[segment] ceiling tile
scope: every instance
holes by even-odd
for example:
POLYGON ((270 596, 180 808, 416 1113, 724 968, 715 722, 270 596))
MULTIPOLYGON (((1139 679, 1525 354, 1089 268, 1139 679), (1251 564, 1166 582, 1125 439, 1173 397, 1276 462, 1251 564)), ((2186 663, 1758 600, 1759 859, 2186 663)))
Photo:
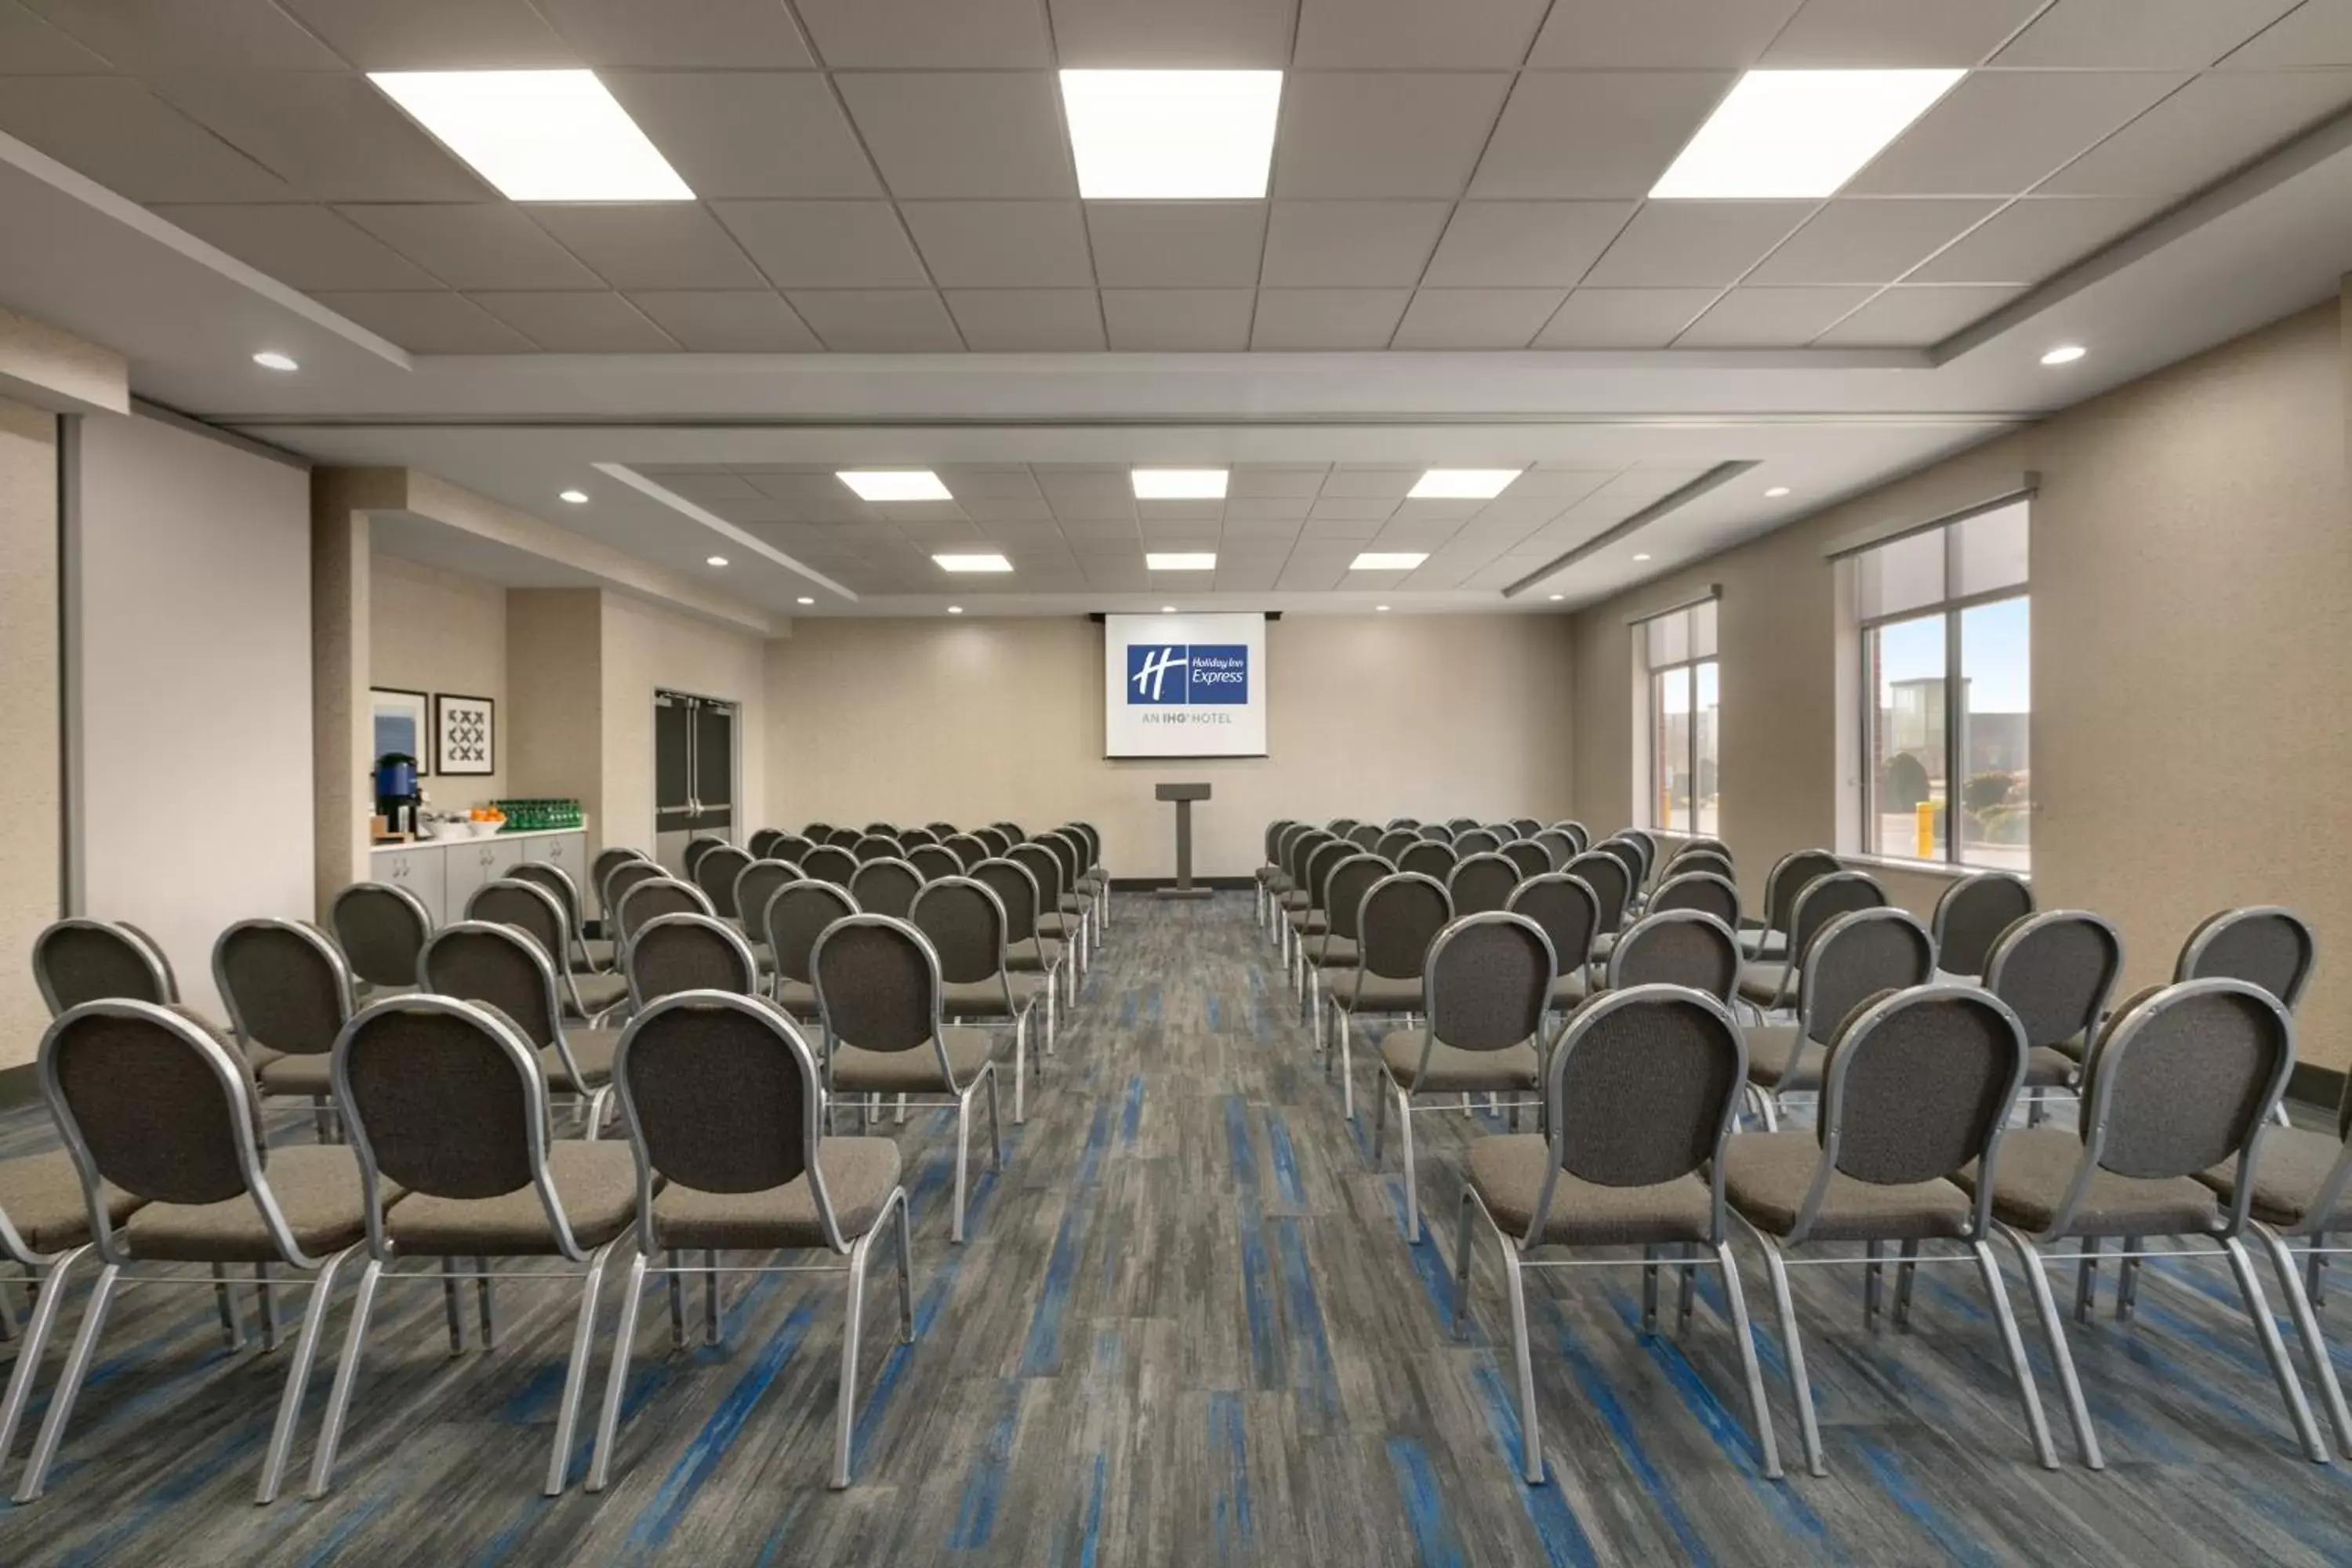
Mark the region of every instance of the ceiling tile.
POLYGON ((1085 468, 1041 468, 1037 472, 1037 480, 1055 517, 1066 522, 1110 520, 1122 521, 1131 533, 1136 514, 1130 475, 1126 468, 1088 467, 1085 468))
POLYGON ((946 308, 936 293, 927 289, 869 289, 798 290, 787 295, 793 307, 829 349, 837 353, 953 353, 963 346, 946 308))
POLYGON ((1043 507, 1043 495, 1033 471, 1025 464, 1002 464, 994 465, 941 465, 934 470, 953 496, 969 509, 972 501, 984 499, 1025 500, 1043 507))
POLYGON ((1449 350, 1515 350, 1526 347, 1565 298, 1561 289, 1423 289, 1415 294, 1391 343, 1397 349, 1449 350))
POLYGON ((416 354, 500 354, 531 353, 535 344, 466 298, 450 292, 321 293, 312 296, 319 303, 416 354))
POLYGON ((2000 204, 1992 200, 1897 199, 1833 200, 1773 252, 1744 281, 1757 286, 1892 282, 1996 210, 2000 204))
POLYGON ((99 74, 109 69, 107 60, 78 41, 65 31, 37 16, 16 0, 0 0, 0 58, 7 74, 99 74))
POLYGON ((1445 288, 1566 286, 1577 283, 1636 210, 1631 202, 1518 202, 1473 201, 1458 205, 1423 280, 1426 286, 1445 288))
POLYGON ((798 0, 797 9, 825 64, 835 68, 1045 68, 1055 63, 1043 0, 798 0))
POLYGON ((929 278, 894 209, 887 203, 836 201, 776 202, 753 201, 712 203, 714 212, 772 282, 782 288, 928 287, 929 278))
POLYGON ((2177 89, 2187 78, 2179 73, 1980 71, 1968 76, 1848 184, 1847 195, 2013 195, 2023 192, 2177 89))
POLYGON ((2042 0, 1806 0, 1763 55, 1759 64, 1774 68, 1972 67, 1981 61, 2046 3, 2042 0))
POLYGON ((284 204, 244 205, 155 205, 154 214, 299 290, 436 289, 441 282, 325 206, 284 204))
POLYGON ((600 279, 528 216, 524 208, 503 203, 352 205, 338 211, 455 289, 580 289, 595 287, 600 279))
POLYGON ((1574 290, 1536 340, 1534 347, 1548 349, 1662 349, 1713 302, 1720 290, 1713 289, 1586 289, 1574 290))
POLYGON ((656 204, 532 205, 527 208, 533 220, 616 289, 724 289, 760 287, 761 274, 707 208, 691 202, 656 204))
POLYGON ((1385 349, 1410 299, 1411 289, 1261 289, 1252 330, 1251 347, 1256 351, 1385 349))
POLYGON ((740 70, 809 68, 814 62, 786 9, 773 0, 667 0, 650 7, 642 0, 535 0, 538 8, 586 63, 598 68, 716 68, 740 70))
POLYGON ((478 292, 467 297, 550 352, 572 353, 635 353, 673 352, 677 345, 647 318, 615 292, 540 291, 478 292))
POLYGON ((1645 204, 1585 278, 1589 285, 1651 288, 1727 286, 1737 280, 1816 208, 1809 202, 1660 202, 1645 204))
POLYGON ((1226 504, 1226 521, 1229 528, 1261 533, 1278 533, 1286 528, 1295 533, 1297 524, 1305 521, 1314 503, 1312 497, 1283 498, 1229 498, 1226 504))
POLYGON ((2298 66, 2352 66, 2352 0, 2305 0, 2304 4, 2229 57, 2223 63, 2230 68, 2274 68, 2298 66))
POLYGON ((1247 349, 1255 294, 1251 289, 1105 289, 1101 299, 1111 350, 1122 352, 1236 352, 1247 349))
MULTIPOLYGON (((1231 470, 1228 485, 1228 501, 1236 499, 1265 500, 1310 500, 1319 494, 1329 471, 1327 466, 1278 467, 1260 465, 1238 465, 1231 470)), ((1283 514, 1261 513, 1268 516, 1283 514)))
POLYGON ((556 68, 579 66, 582 62, 527 0, 278 0, 279 4, 361 70, 556 68))
POLYGON ((1816 340, 1816 346, 1926 347, 1947 338, 2014 299, 2020 290, 2009 287, 1929 286, 1899 286, 1885 290, 1852 314, 1843 319, 1816 340))
POLYGON ((1286 197, 1456 196, 1464 189, 1492 127, 1511 79, 1500 73, 1296 73, 1286 79, 1274 172, 1275 194, 1286 197))
POLYGON ((138 203, 292 201, 298 195, 278 176, 195 123, 128 78, 0 77, 0 128, 116 193, 138 203))
POLYGON ((781 297, 771 291, 761 290, 642 290, 630 292, 629 300, 687 349, 698 353, 791 353, 815 352, 823 347, 781 297))
POLYGON ((1470 193, 1478 197, 1644 197, 1737 79, 1731 73, 1690 71, 1528 72, 1520 77, 1480 163, 1470 193))
POLYGON ((601 79, 689 187, 704 199, 732 197, 822 197, 879 195, 881 186, 824 78, 813 73, 764 71, 600 72, 601 79))
POLYGON ((26 0, 26 8, 120 68, 139 72, 215 68, 257 71, 342 69, 343 62, 270 0, 206 0, 199 5, 161 3, 157 0, 26 0))
POLYGON ((1327 476, 1318 494, 1321 499, 1377 499, 1401 502, 1424 470, 1419 466, 1343 464, 1335 466, 1327 476))
POLYGON ((1447 0, 1440 5, 1423 0, 1302 0, 1294 63, 1301 69, 1352 69, 1516 68, 1523 62, 1549 0, 1447 0))
POLYGON ((1212 525, 1211 533, 1222 518, 1225 504, 1223 499, 1139 499, 1136 505, 1146 534, 1174 524, 1207 522, 1212 525))
POLYGON ((1263 279, 1267 286, 1352 287, 1412 286, 1419 280, 1452 206, 1444 201, 1275 202, 1267 226, 1263 279))
POLYGON ((1186 288, 1251 287, 1257 283, 1266 221, 1265 202, 1131 202, 1098 201, 1085 204, 1096 276, 1106 288, 1186 288))
POLYGON ((1796 8, 1799 0, 1556 0, 1528 63, 1540 68, 1746 68, 1755 62, 1796 8))
POLYGON ((2198 78, 2043 184, 2041 194, 2185 196, 2352 103, 2352 71, 2312 70, 2279 72, 2210 72, 2198 78))
POLYGON ((1337 589, 1347 574, 1345 552, 1331 554, 1296 552, 1286 564, 1276 580, 1276 588, 1285 591, 1331 591, 1337 589))
POLYGON ((1101 351, 1106 345, 1100 309, 1091 288, 947 289, 946 300, 971 351, 1009 353, 1101 351))
POLYGON ((1675 348, 1797 346, 1803 344, 1871 298, 1874 289, 1864 288, 1743 288, 1733 289, 1686 330, 1675 342, 1675 348))
POLYGON ((2075 260, 2146 222, 2162 209, 2162 202, 2148 198, 2033 197, 2015 202, 1923 266, 1908 282, 2024 285, 2040 282, 2075 260))
POLYGON ((1053 77, 1042 72, 983 73, 942 71, 841 76, 835 79, 859 131, 891 191, 899 197, 993 198, 1075 196, 1076 182, 1062 129, 1053 77))
POLYGON ((1288 64, 1298 0, 1048 0, 1059 62, 1065 67, 1141 68, 1283 68, 1288 64))
POLYGON ((156 90, 192 118, 282 176, 301 194, 326 200, 374 201, 481 200, 496 195, 361 77, 315 73, 171 75, 158 79, 156 90))
POLYGON ((2057 0, 1995 58, 2004 67, 2139 68, 2200 69, 2214 62, 2292 9, 2299 0, 2057 0))
POLYGON ((1094 280, 1085 228, 1077 202, 905 202, 899 208, 935 282, 945 288, 1018 289, 1090 288, 1094 280))

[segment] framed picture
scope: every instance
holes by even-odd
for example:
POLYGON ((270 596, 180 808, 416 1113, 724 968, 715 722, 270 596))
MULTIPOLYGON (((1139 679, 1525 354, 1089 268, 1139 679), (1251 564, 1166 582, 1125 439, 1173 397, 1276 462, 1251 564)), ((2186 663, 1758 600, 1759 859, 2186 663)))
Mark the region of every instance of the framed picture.
POLYGON ((372 772, 379 757, 390 752, 404 753, 415 759, 416 773, 421 777, 432 773, 428 698, 425 693, 397 689, 371 688, 373 749, 366 762, 372 772))
POLYGON ((444 775, 482 775, 495 773, 495 702, 489 698, 442 693, 435 695, 436 752, 436 772, 444 775))

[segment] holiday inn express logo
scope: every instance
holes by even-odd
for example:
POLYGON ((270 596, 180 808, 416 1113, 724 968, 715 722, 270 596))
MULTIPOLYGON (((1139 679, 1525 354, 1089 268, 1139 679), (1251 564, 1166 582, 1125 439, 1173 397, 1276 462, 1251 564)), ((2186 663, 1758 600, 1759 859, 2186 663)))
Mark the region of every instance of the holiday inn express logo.
POLYGON ((1127 648, 1127 702, 1129 706, 1244 705, 1248 700, 1248 650, 1244 645, 1133 644, 1127 648))

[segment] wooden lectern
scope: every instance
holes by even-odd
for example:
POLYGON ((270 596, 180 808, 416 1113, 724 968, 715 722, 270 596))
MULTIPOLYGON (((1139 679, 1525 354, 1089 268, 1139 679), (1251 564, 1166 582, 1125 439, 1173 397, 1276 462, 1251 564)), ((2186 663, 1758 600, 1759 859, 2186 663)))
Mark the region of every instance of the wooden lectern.
POLYGON ((1205 783, 1159 784, 1155 790, 1156 799, 1175 804, 1175 827, 1177 880, 1173 886, 1163 886, 1154 890, 1157 897, 1170 899, 1200 899, 1211 897, 1212 889, 1204 886, 1195 886, 1192 880, 1192 841, 1191 811, 1193 802, 1211 798, 1211 786, 1205 783))

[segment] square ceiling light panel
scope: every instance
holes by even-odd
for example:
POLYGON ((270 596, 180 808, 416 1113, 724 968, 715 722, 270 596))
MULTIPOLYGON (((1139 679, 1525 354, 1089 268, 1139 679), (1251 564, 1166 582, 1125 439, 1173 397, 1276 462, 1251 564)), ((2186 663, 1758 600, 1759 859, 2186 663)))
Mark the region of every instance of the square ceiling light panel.
POLYGON ((1222 468, 1135 468, 1131 474, 1134 495, 1140 500, 1202 500, 1224 498, 1227 492, 1228 471, 1222 468))
POLYGON ((1433 468, 1426 470, 1407 493, 1410 499, 1494 499, 1520 476, 1521 469, 1433 468))
POLYGON ((874 502, 919 501, 949 501, 954 498, 934 472, 929 470, 840 471, 836 477, 864 500, 874 502))
POLYGON ((1428 558, 1427 552, 1365 552, 1355 556, 1349 567, 1350 571, 1410 571, 1419 568, 1428 558))
POLYGON ((386 71, 370 73, 370 79, 405 112, 509 200, 521 202, 615 202, 691 201, 695 195, 591 70, 550 70, 386 71))
POLYGON ((1958 69, 1748 70, 1714 111, 1649 193, 1654 199, 1790 199, 1831 196, 1966 74, 1958 69))
POLYGON ((1009 560, 1001 553, 989 552, 985 553, 944 553, 933 555, 933 560, 942 570, 951 573, 1008 573, 1013 570, 1009 560))
POLYGON ((1211 552, 1147 552, 1146 556, 1147 568, 1151 571, 1183 572, 1215 570, 1217 555, 1211 552))
POLYGON ((1282 80, 1280 71, 1064 69, 1060 78, 1081 196, 1092 200, 1262 199, 1266 195, 1282 80))

